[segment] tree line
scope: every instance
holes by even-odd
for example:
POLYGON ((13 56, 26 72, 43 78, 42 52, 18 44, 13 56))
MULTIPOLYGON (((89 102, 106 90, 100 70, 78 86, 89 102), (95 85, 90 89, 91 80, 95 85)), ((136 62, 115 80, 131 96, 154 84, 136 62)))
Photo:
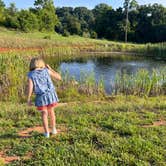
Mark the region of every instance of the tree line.
POLYGON ((90 10, 85 7, 75 7, 77 8, 67 7, 55 8, 53 0, 34 0, 34 7, 25 10, 25 9, 18 10, 13 2, 7 8, 4 3, 4 2, 0 0, 0 25, 8 28, 12 28, 27 32, 38 31, 50 31, 59 33, 64 36, 75 35, 79 35, 84 37, 97 38, 103 38, 111 40, 120 41, 125 41, 125 32, 127 32, 128 41, 133 42, 143 43, 150 42, 162 42, 166 41, 166 8, 161 5, 156 3, 152 5, 140 5, 134 0, 124 0, 124 6, 119 8, 115 9, 108 5, 103 3, 99 4, 90 10))

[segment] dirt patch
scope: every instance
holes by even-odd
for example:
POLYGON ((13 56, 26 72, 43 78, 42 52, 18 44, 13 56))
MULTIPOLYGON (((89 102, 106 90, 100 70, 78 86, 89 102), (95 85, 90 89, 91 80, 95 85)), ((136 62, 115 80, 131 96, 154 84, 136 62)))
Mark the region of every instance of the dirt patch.
MULTIPOLYGON (((92 103, 97 104, 110 104, 110 101, 109 101, 95 100, 93 101, 86 101, 83 103, 88 104, 92 103)), ((82 103, 80 102, 76 101, 78 102, 74 102, 62 103, 57 103, 59 104, 55 107, 61 107, 69 105, 73 105, 80 104, 82 103)), ((108 99, 111 100, 113 100, 113 98, 108 99)))
POLYGON ((56 107, 59 107, 68 105, 68 103, 58 103, 56 107))
POLYGON ((8 164, 13 162, 14 161, 23 159, 26 160, 30 159, 32 157, 32 153, 30 152, 29 152, 24 156, 23 157, 17 156, 7 156, 6 153, 8 150, 4 150, 6 151, 0 151, 0 160, 2 160, 4 164, 8 164))
POLYGON ((7 156, 5 152, 6 151, 0 151, 0 159, 5 163, 3 164, 8 164, 14 161, 19 160, 20 160, 20 157, 18 156, 7 156))
POLYGON ((16 52, 25 51, 39 51, 43 49, 39 47, 30 47, 32 48, 28 47, 30 48, 0 48, 0 52, 4 53, 2 52, 18 51, 16 52))
MULTIPOLYGON (((19 132, 18 134, 20 138, 28 138, 32 136, 31 133, 33 132, 44 133, 44 128, 41 126, 36 126, 34 127, 28 128, 19 132)), ((67 131, 67 128, 65 126, 61 125, 62 126, 58 126, 57 132, 58 132, 56 135, 61 133, 67 131)), ((51 129, 48 130, 51 132, 51 129)))
MULTIPOLYGON (((21 52, 22 51, 40 51, 44 49, 46 49, 46 47, 27 47, 17 48, 13 47, 13 48, 4 47, 0 47, 0 51, 1 53, 13 51, 21 52)), ((95 46, 91 45, 81 45, 74 44, 70 45, 51 45, 53 46, 49 48, 61 48, 65 47, 63 48, 67 47, 76 48, 80 48, 84 50, 84 49, 87 50, 88 48, 92 48, 91 49, 95 46)))
POLYGON ((144 125, 142 126, 146 128, 151 127, 162 126, 166 126, 166 121, 164 119, 160 119, 160 120, 153 122, 153 124, 148 125, 144 125))
POLYGON ((43 127, 39 126, 35 126, 37 127, 28 128, 19 132, 18 135, 23 138, 26 138, 31 137, 31 133, 34 131, 41 133, 45 132, 44 131, 43 127))

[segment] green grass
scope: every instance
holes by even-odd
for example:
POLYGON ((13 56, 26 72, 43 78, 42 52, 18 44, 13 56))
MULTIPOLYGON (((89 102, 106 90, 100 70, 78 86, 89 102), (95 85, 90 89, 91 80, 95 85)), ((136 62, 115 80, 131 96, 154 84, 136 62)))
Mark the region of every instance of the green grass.
MULTIPOLYGON (((138 44, 118 42, 111 41, 105 40, 100 40, 87 38, 76 36, 74 36, 64 37, 56 33, 43 33, 39 32, 29 33, 25 33, 18 31, 12 31, 1 27, 0 37, 0 47, 11 48, 41 48, 41 50, 39 51, 32 51, 40 54, 44 54, 47 56, 63 55, 70 54, 74 54, 80 52, 88 51, 89 52, 112 52, 116 51, 121 52, 131 52, 134 54, 141 54, 145 56, 150 56, 157 57, 165 59, 166 45, 166 43, 150 44, 138 44)), ((14 50, 10 52, 16 52, 14 50)), ((28 51, 27 49, 26 52, 28 51)))
POLYGON ((32 137, 28 138, 19 138, 17 133, 23 129, 37 125, 41 125, 40 113, 35 110, 35 108, 29 108, 23 104, 1 102, 0 120, 1 136, 0 149, 1 151, 7 149, 6 155, 11 156, 20 156, 21 160, 19 161, 15 161, 9 165, 54 165, 80 165, 139 165, 143 166, 154 165, 165 165, 166 161, 166 138, 166 128, 163 126, 144 128, 142 125, 149 124, 162 118, 166 120, 166 100, 165 96, 149 98, 142 98, 131 96, 126 97, 120 96, 116 97, 99 102, 101 103, 85 102, 77 103, 55 109, 57 117, 57 128, 61 128, 62 125, 66 127, 67 131, 56 136, 46 139, 36 132, 31 133, 32 137), (30 152, 33 156, 29 159, 23 159, 30 152))

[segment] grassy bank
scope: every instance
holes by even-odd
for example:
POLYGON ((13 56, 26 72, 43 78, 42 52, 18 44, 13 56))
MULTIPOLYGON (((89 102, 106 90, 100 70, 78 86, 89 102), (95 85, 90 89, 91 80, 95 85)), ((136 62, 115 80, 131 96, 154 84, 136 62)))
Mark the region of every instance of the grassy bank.
MULTIPOLYGON (((15 48, 23 48, 30 47, 28 48, 39 47, 52 47, 50 46, 59 47, 68 47, 66 46, 77 48, 81 50, 83 50, 87 48, 87 50, 92 51, 99 50, 103 51, 102 50, 106 51, 107 50, 123 50, 123 48, 119 47, 124 43, 113 42, 105 40, 99 40, 87 38, 80 37, 78 36, 74 36, 64 37, 58 34, 54 33, 43 33, 39 32, 31 33, 24 33, 17 31, 10 31, 6 29, 2 29, 2 31, 0 33, 1 38, 0 47, 15 48), (112 45, 112 49, 111 47, 112 45)), ((144 46, 142 45, 127 44, 127 46, 124 45, 121 47, 127 48, 128 45, 130 48, 128 49, 132 49, 137 46, 144 46)))
POLYGON ((2 28, 1 27, 0 38, 1 36, 0 41, 1 53, 4 52, 20 52, 24 51, 32 53, 31 52, 38 54, 44 54, 47 56, 65 55, 67 54, 69 55, 81 52, 131 52, 135 54, 142 54, 148 56, 146 55, 157 57, 165 58, 166 52, 166 43, 152 44, 136 44, 128 43, 128 44, 121 42, 115 42, 104 40, 99 40, 80 37, 78 36, 74 36, 64 37, 58 34, 54 33, 42 33, 38 32, 32 33, 24 33, 17 31, 10 31, 6 29, 2 28))
MULTIPOLYGON (((31 132, 29 138, 19 137, 18 132, 24 129, 35 126, 41 125, 40 117, 40 113, 35 110, 35 108, 29 108, 25 105, 14 103, 1 102, 0 121, 1 136, 0 137, 0 152, 7 156, 17 156, 18 160, 12 162, 10 165, 52 165, 52 163, 56 163, 55 165, 103 165, 142 165, 140 166, 157 165, 164 166, 166 162, 166 138, 165 140, 166 133, 165 126, 143 126, 146 125, 151 125, 152 123, 161 119, 166 119, 166 98, 162 96, 149 98, 142 98, 131 96, 126 97, 118 96, 117 97, 98 102, 90 102, 72 103, 55 109, 57 117, 57 128, 61 130, 63 125, 66 130, 55 137, 52 136, 50 139, 46 139, 37 132, 31 132)), ((0 159, 1 166, 4 162, 3 159, 0 159)))

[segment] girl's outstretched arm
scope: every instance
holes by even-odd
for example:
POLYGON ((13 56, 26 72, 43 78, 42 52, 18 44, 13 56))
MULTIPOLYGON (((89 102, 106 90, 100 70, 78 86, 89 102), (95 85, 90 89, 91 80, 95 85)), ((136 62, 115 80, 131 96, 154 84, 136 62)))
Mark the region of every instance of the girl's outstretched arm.
POLYGON ((49 74, 54 78, 58 80, 62 80, 61 75, 55 71, 47 64, 46 66, 48 69, 49 74))
POLYGON ((31 79, 29 77, 28 80, 28 96, 27 103, 29 106, 32 105, 31 102, 31 96, 33 92, 33 83, 31 79))

